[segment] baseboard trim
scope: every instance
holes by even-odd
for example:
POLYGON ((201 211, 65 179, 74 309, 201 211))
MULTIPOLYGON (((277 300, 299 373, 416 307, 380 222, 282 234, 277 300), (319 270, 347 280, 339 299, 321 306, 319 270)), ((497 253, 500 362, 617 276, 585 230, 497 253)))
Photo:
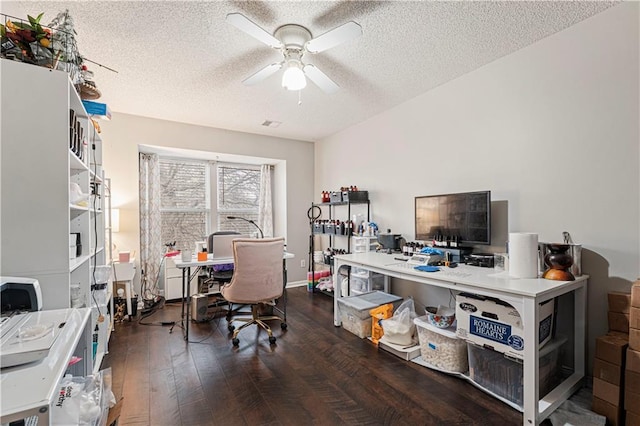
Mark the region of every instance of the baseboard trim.
POLYGON ((287 282, 286 287, 287 288, 293 288, 297 287, 306 286, 307 285, 307 281, 303 280, 299 281, 291 282, 287 282))

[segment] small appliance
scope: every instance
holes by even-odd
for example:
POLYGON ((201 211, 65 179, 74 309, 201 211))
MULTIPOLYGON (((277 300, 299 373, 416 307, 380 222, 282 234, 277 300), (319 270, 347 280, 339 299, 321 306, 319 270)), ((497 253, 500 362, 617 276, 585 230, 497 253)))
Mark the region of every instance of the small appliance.
POLYGON ((476 254, 471 254, 464 257, 464 263, 468 265, 475 266, 493 268, 494 266, 494 254, 489 254, 478 253, 476 254))
POLYGON ((382 246, 386 250, 390 250, 394 252, 401 251, 402 242, 403 238, 400 234, 392 234, 390 229, 388 229, 386 234, 378 234, 378 241, 382 246))
POLYGON ((0 368, 11 367, 41 360, 47 356, 51 347, 61 332, 72 309, 51 311, 41 311, 42 305, 42 296, 38 280, 32 278, 14 277, 0 277, 0 297, 2 301, 0 323, 0 368))
POLYGON ((0 289, 1 311, 2 316, 8 316, 20 312, 30 312, 42 310, 42 296, 38 280, 31 278, 5 276, 0 278, 0 289))
POLYGON ((197 322, 201 322, 206 321, 207 317, 208 303, 208 296, 204 294, 194 294, 191 299, 192 306, 191 307, 191 312, 192 320, 197 322))

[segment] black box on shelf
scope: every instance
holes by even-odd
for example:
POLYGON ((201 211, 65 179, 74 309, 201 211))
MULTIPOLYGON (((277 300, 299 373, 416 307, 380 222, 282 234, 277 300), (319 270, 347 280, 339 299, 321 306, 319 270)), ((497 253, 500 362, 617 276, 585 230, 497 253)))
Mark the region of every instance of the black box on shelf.
POLYGON ((365 202, 369 200, 368 193, 368 191, 343 191, 342 194, 342 201, 349 202, 365 202))
POLYGON ((343 201, 342 196, 343 193, 339 191, 334 191, 330 192, 330 202, 341 202, 343 201))

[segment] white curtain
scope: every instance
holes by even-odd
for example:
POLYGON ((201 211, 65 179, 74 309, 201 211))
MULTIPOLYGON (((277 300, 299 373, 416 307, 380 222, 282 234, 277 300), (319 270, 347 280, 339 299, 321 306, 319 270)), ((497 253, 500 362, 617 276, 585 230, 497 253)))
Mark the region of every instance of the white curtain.
POLYGON ((139 153, 139 189, 140 211, 140 228, 141 232, 140 239, 140 265, 144 274, 141 281, 141 296, 145 299, 151 299, 156 293, 161 262, 163 255, 163 245, 161 239, 160 192, 160 182, 159 159, 158 154, 151 154, 139 153))
POLYGON ((260 193, 259 202, 259 216, 258 223, 263 232, 265 237, 273 237, 273 213, 272 202, 271 179, 271 166, 264 163, 261 167, 260 193))

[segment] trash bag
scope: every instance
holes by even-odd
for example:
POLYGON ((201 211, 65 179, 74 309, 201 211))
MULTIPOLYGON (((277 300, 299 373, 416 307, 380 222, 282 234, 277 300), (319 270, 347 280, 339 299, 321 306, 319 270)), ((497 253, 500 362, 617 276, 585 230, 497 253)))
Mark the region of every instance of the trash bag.
POLYGON ((413 337, 415 333, 415 324, 413 320, 417 317, 415 310, 414 302, 412 298, 408 298, 395 310, 393 316, 390 318, 380 321, 384 332, 384 338, 387 342, 400 345, 411 345, 414 341, 413 337))

